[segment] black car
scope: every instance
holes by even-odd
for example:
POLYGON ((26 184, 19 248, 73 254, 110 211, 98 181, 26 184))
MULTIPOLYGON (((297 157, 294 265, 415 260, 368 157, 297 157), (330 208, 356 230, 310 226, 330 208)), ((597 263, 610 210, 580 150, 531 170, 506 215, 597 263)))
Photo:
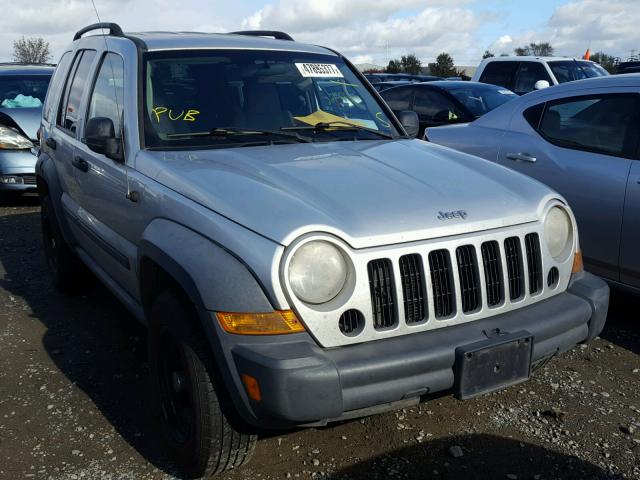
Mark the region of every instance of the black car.
POLYGON ((410 85, 417 82, 413 82, 404 80, 397 81, 387 81, 375 83, 372 83, 372 85, 378 92, 382 92, 391 88, 397 87, 399 86, 410 85))
POLYGON ((401 81, 414 82, 426 82, 440 80, 444 79, 441 77, 425 75, 419 75, 399 73, 398 74, 384 73, 376 73, 374 74, 365 74, 365 77, 368 79, 370 83, 375 84, 383 82, 401 81))
POLYGON ((458 81, 436 81, 425 83, 412 83, 388 89, 381 92, 382 97, 396 114, 405 110, 413 110, 418 114, 420 125, 419 139, 426 128, 456 123, 466 123, 471 122, 497 107, 517 97, 514 93, 503 87, 476 82, 458 81))

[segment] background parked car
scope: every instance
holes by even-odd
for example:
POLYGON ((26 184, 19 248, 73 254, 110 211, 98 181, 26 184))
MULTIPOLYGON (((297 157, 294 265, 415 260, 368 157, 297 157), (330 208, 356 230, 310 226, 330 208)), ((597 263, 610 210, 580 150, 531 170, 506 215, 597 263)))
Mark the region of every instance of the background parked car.
POLYGON ((53 66, 41 66, 18 64, 0 64, 0 194, 23 193, 36 190, 35 171, 36 157, 32 151, 36 142, 36 133, 39 126, 42 109, 50 79, 54 70, 53 66))
POLYGON ((457 128, 445 127, 427 130, 426 135, 430 141, 483 157, 534 177, 563 194, 575 212, 587 268, 609 280, 640 290, 640 158, 638 148, 640 144, 640 73, 583 80, 526 95, 488 114, 471 124, 457 128))
POLYGON ((519 57, 493 57, 483 60, 471 80, 502 86, 511 90, 517 94, 521 95, 550 86, 582 79, 609 75, 607 71, 595 62, 580 59, 556 57, 534 57, 523 56, 519 57))
POLYGON ((514 93, 502 87, 475 82, 457 81, 437 81, 425 83, 411 83, 382 91, 381 95, 396 114, 406 110, 414 110, 418 115, 420 123, 419 137, 421 137, 425 129, 436 126, 471 122, 497 107, 517 97, 514 93))
POLYGON ((371 85, 379 92, 381 92, 390 88, 406 85, 410 85, 416 82, 414 82, 403 80, 401 81, 389 81, 374 83, 371 85))
POLYGON ((628 61, 624 62, 620 62, 617 66, 616 70, 616 74, 639 73, 640 73, 640 61, 628 61))
POLYGON ((419 75, 399 73, 400 74, 380 73, 375 74, 365 74, 365 77, 373 84, 381 82, 400 81, 421 82, 425 82, 439 80, 444 79, 441 77, 425 75, 419 75))

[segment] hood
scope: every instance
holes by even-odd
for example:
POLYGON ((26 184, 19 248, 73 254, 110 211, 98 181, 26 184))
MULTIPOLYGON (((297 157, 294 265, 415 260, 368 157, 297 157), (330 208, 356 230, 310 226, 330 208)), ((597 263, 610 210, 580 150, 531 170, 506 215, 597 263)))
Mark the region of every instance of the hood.
POLYGON ((0 124, 14 123, 20 130, 32 140, 36 140, 37 132, 41 122, 42 107, 35 107, 31 108, 0 108, 0 124))
POLYGON ((536 221, 544 197, 556 196, 547 187, 520 174, 478 158, 416 140, 317 143, 181 152, 141 152, 136 159, 136 169, 175 191, 280 244, 287 245, 300 235, 309 232, 327 232, 339 236, 354 248, 360 248, 434 238, 536 221))

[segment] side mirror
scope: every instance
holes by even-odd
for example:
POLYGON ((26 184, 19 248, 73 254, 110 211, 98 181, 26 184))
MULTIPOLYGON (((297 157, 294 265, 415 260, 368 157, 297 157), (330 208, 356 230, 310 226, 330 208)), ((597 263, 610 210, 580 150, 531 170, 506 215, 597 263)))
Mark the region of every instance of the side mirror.
POLYGON ((538 80, 534 85, 534 89, 536 90, 540 90, 545 89, 550 87, 550 83, 546 80, 538 80))
POLYGON ((102 154, 111 159, 118 162, 122 162, 124 157, 120 140, 116 138, 114 125, 111 119, 104 117, 96 117, 89 119, 85 127, 85 134, 84 141, 89 148, 94 152, 102 154))
POLYGON ((398 119, 406 131, 409 136, 413 137, 417 137, 419 133, 419 120, 418 116, 415 111, 405 110, 407 111, 402 111, 397 114, 398 119))

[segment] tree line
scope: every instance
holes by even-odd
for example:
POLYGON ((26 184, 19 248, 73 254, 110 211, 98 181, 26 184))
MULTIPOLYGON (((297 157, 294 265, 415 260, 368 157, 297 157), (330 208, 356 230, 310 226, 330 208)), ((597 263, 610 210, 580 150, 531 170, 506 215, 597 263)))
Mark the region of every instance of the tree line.
MULTIPOLYGON (((460 77, 468 79, 463 70, 456 68, 453 58, 450 54, 443 52, 436 57, 436 61, 428 64, 429 70, 431 75, 441 77, 460 77)), ((422 73, 423 66, 421 61, 413 52, 400 57, 399 59, 391 59, 384 71, 386 73, 404 73, 416 75, 422 73)), ((512 52, 517 56, 554 56, 555 48, 548 42, 532 42, 527 45, 515 48, 512 52)), ((617 59, 613 56, 602 52, 598 52, 591 55, 589 59, 599 64, 610 73, 615 73, 617 66, 617 59)), ((486 49, 481 59, 484 59, 497 56, 492 52, 486 49)), ((502 56, 509 56, 506 52, 499 55, 502 56)))
MULTIPOLYGON (((422 62, 415 54, 402 55, 400 59, 391 59, 384 71, 387 73, 404 73, 416 75, 422 73, 422 62)), ((464 71, 456 69, 453 58, 447 53, 441 53, 436 59, 436 61, 428 64, 430 75, 442 77, 465 77, 464 71)))

